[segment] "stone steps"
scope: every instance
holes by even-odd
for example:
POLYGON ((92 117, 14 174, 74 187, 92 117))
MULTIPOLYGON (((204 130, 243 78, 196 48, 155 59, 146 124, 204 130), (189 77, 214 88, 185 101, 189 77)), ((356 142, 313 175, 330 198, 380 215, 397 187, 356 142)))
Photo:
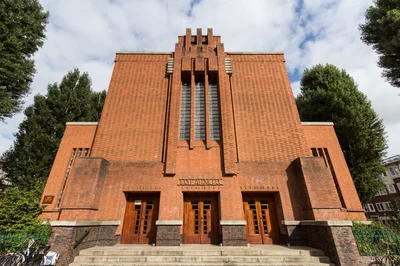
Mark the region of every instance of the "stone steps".
POLYGON ((75 257, 74 261, 71 266, 151 266, 187 266, 191 265, 196 266, 264 266, 268 265, 293 266, 307 265, 324 266, 332 266, 328 257, 324 256, 322 251, 306 247, 293 247, 289 248, 285 246, 273 245, 253 245, 250 247, 223 247, 207 245, 185 245, 181 247, 153 247, 142 245, 118 245, 111 247, 96 247, 87 249, 80 252, 79 256, 75 257))

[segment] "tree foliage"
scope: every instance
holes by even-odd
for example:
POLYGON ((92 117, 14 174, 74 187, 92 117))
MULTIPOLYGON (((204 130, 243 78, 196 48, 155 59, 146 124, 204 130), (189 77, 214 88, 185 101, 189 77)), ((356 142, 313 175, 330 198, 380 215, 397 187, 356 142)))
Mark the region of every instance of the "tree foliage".
POLYGON ((374 6, 369 7, 366 13, 366 22, 359 27, 362 35, 361 39, 367 44, 372 46, 374 50, 378 53, 379 57, 378 65, 383 68, 383 75, 389 82, 392 86, 400 87, 400 0, 374 0, 374 6))
POLYGON ((5 189, 5 190, 0 201, 0 230, 11 230, 20 229, 29 230, 42 229, 42 222, 38 217, 44 207, 39 206, 42 190, 42 186, 37 186, 29 190, 19 187, 12 187, 5 189))
POLYGON ((358 90, 356 83, 350 75, 334 66, 328 64, 326 65, 317 65, 310 69, 305 70, 301 82, 301 92, 297 97, 296 101, 302 121, 332 121, 347 163, 359 195, 362 202, 366 202, 378 193, 384 187, 379 175, 384 171, 381 160, 385 154, 386 144, 384 126, 381 119, 379 119, 366 96, 358 90))
POLYGON ((34 98, 34 103, 25 110, 26 119, 19 125, 19 130, 15 135, 16 139, 12 147, 1 156, 0 163, 0 167, 5 173, 5 181, 14 186, 29 188, 33 189, 46 181, 65 129, 66 122, 73 121, 98 121, 100 116, 106 93, 104 92, 94 92, 91 88, 91 82, 87 73, 80 74, 79 70, 75 69, 67 74, 62 80, 60 84, 55 83, 48 85, 46 96, 36 95, 34 98))
POLYGON ((400 200, 400 199, 394 199, 396 200, 392 200, 391 203, 393 207, 392 217, 397 221, 397 223, 399 226, 398 228, 400 232, 400 200))
POLYGON ((44 31, 48 20, 48 13, 44 12, 43 8, 37 0, 2 0, 0 3, 0 121, 4 121, 4 118, 10 117, 15 113, 19 111, 23 103, 22 99, 29 91, 29 86, 32 81, 35 70, 32 56, 43 44, 45 37, 44 31))

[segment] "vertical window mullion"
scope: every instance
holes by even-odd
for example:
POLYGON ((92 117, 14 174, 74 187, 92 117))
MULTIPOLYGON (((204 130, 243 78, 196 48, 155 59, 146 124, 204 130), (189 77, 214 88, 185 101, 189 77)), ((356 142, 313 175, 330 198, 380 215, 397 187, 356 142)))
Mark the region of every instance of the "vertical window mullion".
POLYGON ((196 80, 195 89, 195 140, 205 140, 206 136, 205 112, 205 94, 204 82, 197 82, 196 80))
POLYGON ((191 97, 191 85, 187 83, 183 83, 182 86, 181 104, 180 121, 180 139, 183 140, 189 140, 190 138, 190 125, 191 119, 190 121, 191 97))
POLYGON ((218 88, 216 84, 209 83, 209 101, 210 121, 210 136, 211 140, 220 140, 220 120, 219 107, 218 88))

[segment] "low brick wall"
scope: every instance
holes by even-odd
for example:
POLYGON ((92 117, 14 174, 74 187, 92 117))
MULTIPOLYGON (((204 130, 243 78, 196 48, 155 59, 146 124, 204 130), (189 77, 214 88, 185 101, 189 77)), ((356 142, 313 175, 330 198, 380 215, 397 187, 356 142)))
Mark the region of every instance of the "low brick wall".
POLYGON ((352 231, 352 225, 350 221, 302 221, 295 225, 293 224, 287 225, 288 235, 288 242, 293 245, 305 245, 322 250, 336 266, 340 266, 363 265, 352 231))
POLYGON ((246 237, 246 229, 244 225, 222 225, 222 244, 225 246, 244 246, 247 244, 246 237))
POLYGON ((50 250, 58 252, 61 255, 57 261, 57 265, 61 266, 65 266, 72 262, 81 250, 96 246, 107 246, 114 245, 120 242, 119 238, 116 234, 117 225, 92 225, 90 226, 52 226, 52 233, 48 243, 51 245, 50 250), (75 247, 76 243, 81 239, 83 240, 75 247), (82 239, 85 234, 88 235, 82 239))
POLYGON ((181 237, 180 233, 181 229, 181 225, 157 225, 157 232, 156 245, 159 246, 179 246, 181 243, 181 237))

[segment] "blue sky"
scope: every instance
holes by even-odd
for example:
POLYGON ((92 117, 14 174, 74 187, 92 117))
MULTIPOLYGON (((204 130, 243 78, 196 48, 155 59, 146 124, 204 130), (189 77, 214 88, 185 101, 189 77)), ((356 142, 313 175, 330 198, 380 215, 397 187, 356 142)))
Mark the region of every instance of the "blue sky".
MULTIPOLYGON (((97 91, 107 89, 111 76, 115 51, 173 51, 178 35, 185 35, 185 28, 192 28, 193 33, 198 28, 214 28, 214 35, 221 35, 227 51, 283 51, 293 90, 295 95, 299 92, 299 80, 305 68, 309 68, 316 64, 329 63, 347 71, 359 85, 359 89, 367 95, 376 111, 383 120, 387 131, 389 148, 388 156, 400 154, 400 103, 399 90, 390 86, 381 76, 381 70, 376 66, 377 56, 373 50, 360 41, 358 25, 364 21, 365 10, 372 4, 372 0, 235 0, 109 0, 40 0, 45 9, 50 12, 50 22, 47 27, 47 38, 43 47, 35 55, 37 73, 31 87, 31 94, 26 99, 26 105, 32 104, 34 94, 46 94, 47 84, 58 82, 69 71, 75 68, 88 72, 92 79, 93 89, 97 91)), ((18 114, 4 123, 0 123, 0 154, 12 145, 13 135, 18 129, 18 125, 24 118, 23 114, 18 114)))

